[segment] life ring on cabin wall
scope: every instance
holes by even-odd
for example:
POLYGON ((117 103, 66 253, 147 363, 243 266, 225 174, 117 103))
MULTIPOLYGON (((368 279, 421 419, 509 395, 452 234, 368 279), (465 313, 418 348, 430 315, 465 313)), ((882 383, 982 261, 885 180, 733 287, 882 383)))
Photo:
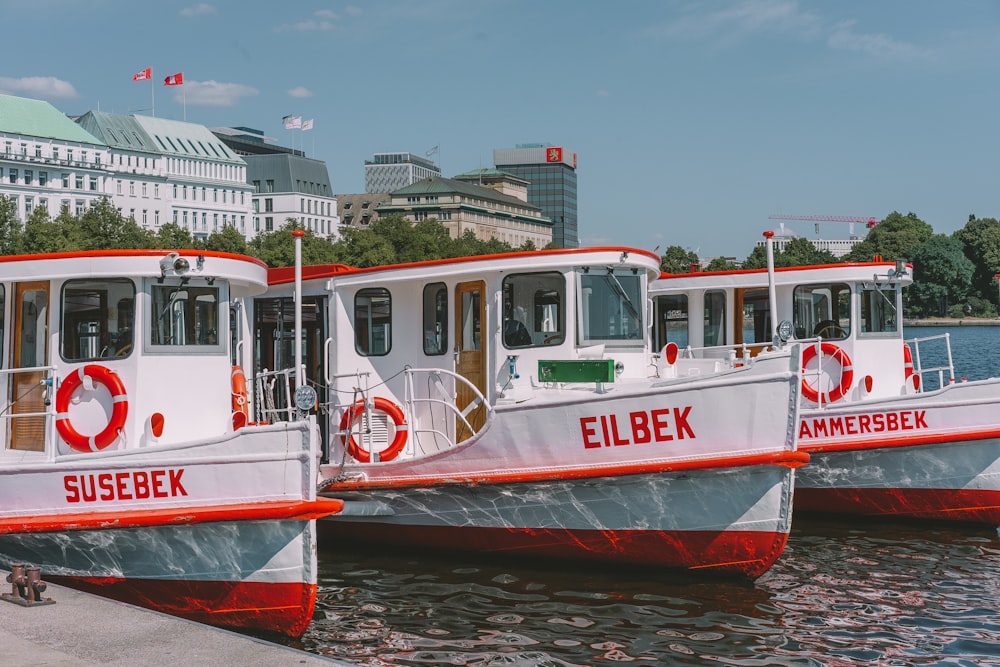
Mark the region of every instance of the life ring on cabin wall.
MULTIPOLYGON (((853 371, 851 359, 843 349, 830 343, 825 342, 820 345, 823 355, 831 357, 841 365, 841 374, 840 383, 828 393, 824 393, 823 402, 832 403, 844 397, 851 387, 853 382, 853 371)), ((810 384, 806 376, 802 378, 802 395, 807 399, 815 403, 820 403, 820 393, 817 388, 810 384)), ((808 345, 802 355, 802 372, 806 372, 807 364, 817 356, 816 345, 808 345)))
POLYGON ((232 369, 231 379, 232 391, 232 407, 233 413, 232 418, 234 430, 238 430, 247 424, 249 420, 249 408, 247 394, 245 375, 241 366, 235 365, 232 369))
POLYGON ((81 452, 95 452, 105 448, 117 440, 125 425, 128 412, 128 398, 124 385, 116 373, 103 366, 92 364, 81 367, 75 372, 67 376, 60 385, 56 397, 56 428, 62 439, 74 449, 81 452), (83 385, 84 377, 90 377, 95 384, 100 383, 109 391, 113 402, 113 409, 108 423, 102 431, 93 436, 86 436, 78 432, 70 422, 68 414, 71 397, 75 390, 83 385))
MULTIPOLYGON (((391 401, 382 397, 376 397, 373 402, 374 409, 387 415, 392 421, 395 427, 395 437, 386 449, 379 452, 379 461, 383 462, 392 460, 401 452, 407 440, 408 434, 408 427, 402 409, 391 401)), ((366 408, 364 400, 359 400, 345 412, 340 422, 341 440, 347 451, 353 458, 360 462, 365 463, 371 462, 371 452, 361 447, 349 432, 362 416, 366 408)))

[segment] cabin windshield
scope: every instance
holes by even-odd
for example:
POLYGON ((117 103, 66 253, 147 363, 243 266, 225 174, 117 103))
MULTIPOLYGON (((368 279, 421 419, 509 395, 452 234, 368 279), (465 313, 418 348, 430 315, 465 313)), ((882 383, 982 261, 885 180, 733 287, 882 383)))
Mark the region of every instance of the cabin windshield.
POLYGON ((111 357, 124 357, 130 354, 133 347, 135 286, 132 281, 124 279, 112 280, 68 280, 62 289, 61 325, 60 329, 61 355, 65 361, 76 362, 111 357))
POLYGON ((864 335, 873 334, 898 334, 900 319, 897 315, 897 296, 900 292, 895 289, 879 289, 877 287, 872 289, 866 288, 861 291, 861 302, 860 333, 864 335))
POLYGON ((796 286, 793 292, 793 301, 794 305, 793 322, 795 337, 801 339, 820 337, 826 340, 841 340, 847 338, 851 333, 850 302, 851 293, 849 285, 842 283, 796 286))
POLYGON ((158 353, 178 351, 206 353, 223 352, 229 337, 225 335, 220 336, 220 330, 224 332, 229 329, 221 329, 223 313, 229 314, 227 284, 221 280, 182 279, 172 284, 157 282, 150 284, 149 341, 147 351, 158 353))
POLYGON ((580 345, 590 345, 603 343, 615 346, 642 345, 644 332, 644 301, 641 279, 645 277, 628 269, 613 269, 609 267, 584 269, 580 274, 580 302, 579 307, 580 329, 580 345))

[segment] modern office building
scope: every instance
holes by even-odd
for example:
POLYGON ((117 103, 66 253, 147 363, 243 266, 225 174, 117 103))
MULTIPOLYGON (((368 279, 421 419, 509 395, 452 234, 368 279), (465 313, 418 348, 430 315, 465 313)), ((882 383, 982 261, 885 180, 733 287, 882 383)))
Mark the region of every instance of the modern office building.
POLYGON ((281 146, 258 130, 242 127, 230 128, 213 128, 212 133, 246 161, 247 178, 252 190, 253 226, 255 233, 275 231, 294 219, 316 236, 337 239, 340 221, 336 198, 333 194, 325 162, 306 157, 303 151, 281 146))
POLYGON ((494 149, 494 166, 498 169, 528 181, 528 202, 540 208, 542 215, 552 221, 553 243, 559 247, 579 247, 578 235, 576 154, 563 147, 540 144, 520 144, 514 148, 494 149))
POLYGON ((438 177, 442 175, 440 169, 434 162, 410 153, 375 153, 372 161, 365 161, 364 169, 365 177, 365 193, 386 193, 395 191, 427 178, 438 177))
POLYGON ((379 205, 378 212, 380 216, 399 214, 414 222, 434 218, 447 228, 452 238, 459 238, 467 231, 472 231, 477 239, 486 241, 496 239, 517 248, 530 240, 537 249, 548 245, 552 239, 552 222, 542 215, 539 208, 520 198, 501 193, 492 188, 472 184, 461 180, 432 177, 392 192, 391 203, 379 205))
POLYGON ((36 208, 46 209, 51 218, 57 217, 64 206, 73 214, 79 215, 101 198, 109 196, 108 185, 110 154, 108 146, 47 102, 0 94, 0 194, 13 201, 17 217, 23 221, 27 220, 36 208))

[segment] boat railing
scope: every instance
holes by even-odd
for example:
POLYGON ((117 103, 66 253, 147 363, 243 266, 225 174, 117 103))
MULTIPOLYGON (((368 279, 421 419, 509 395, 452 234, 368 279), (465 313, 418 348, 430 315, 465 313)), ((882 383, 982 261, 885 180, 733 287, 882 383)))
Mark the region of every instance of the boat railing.
POLYGON ((287 421, 292 421, 295 417, 294 397, 295 383, 295 368, 271 371, 266 368, 254 375, 253 421, 257 423, 271 423, 287 421))
POLYGON ((16 386, 18 394, 14 395, 8 394, 7 403, 0 412, 0 416, 8 423, 7 430, 11 435, 7 438, 11 448, 24 448, 42 451, 43 446, 51 458, 58 454, 53 446, 50 450, 46 444, 56 442, 55 423, 55 391, 57 387, 56 368, 52 366, 16 368, 0 369, 0 376, 7 387, 16 386), (14 377, 20 375, 28 375, 32 381, 19 384, 5 381, 7 377, 14 377), (23 438, 32 439, 37 438, 37 442, 21 443, 14 442, 23 438), (32 420, 44 422, 40 425, 33 425, 32 420))
POLYGON ((954 366, 950 344, 950 334, 946 333, 924 337, 917 337, 903 341, 908 345, 912 345, 912 352, 913 376, 920 378, 914 385, 917 392, 944 387, 955 382, 954 366), (924 367, 923 362, 924 357, 947 359, 946 363, 924 367), (936 377, 937 386, 927 386, 926 376, 936 377), (920 345, 924 343, 923 350, 920 345), (943 346, 943 350, 938 349, 943 346))
POLYGON ((405 391, 405 408, 410 424, 411 439, 407 446, 409 455, 427 454, 452 447, 463 440, 473 436, 489 422, 493 409, 478 388, 461 375, 441 368, 408 368, 404 371, 405 391), (485 410, 485 418, 479 427, 469 416, 481 407, 485 410), (459 388, 472 399, 463 407, 458 406, 459 388))

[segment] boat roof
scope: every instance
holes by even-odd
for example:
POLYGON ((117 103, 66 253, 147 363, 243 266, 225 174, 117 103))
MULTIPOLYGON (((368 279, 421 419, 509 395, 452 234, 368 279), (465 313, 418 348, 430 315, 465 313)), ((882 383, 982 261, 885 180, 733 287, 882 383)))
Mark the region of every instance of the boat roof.
MULTIPOLYGON (((785 285, 809 282, 851 282, 868 281, 883 282, 889 280, 889 270, 895 271, 896 262, 882 261, 873 261, 786 267, 776 267, 774 271, 776 285, 785 285)), ((687 289, 704 289, 716 287, 750 287, 768 285, 768 273, 766 268, 682 273, 684 274, 661 273, 653 288, 658 291, 671 291, 687 289)), ((908 271, 900 280, 906 285, 912 282, 912 271, 908 271)), ((906 267, 912 269, 912 264, 907 262, 906 267)))
MULTIPOLYGON (((410 278, 416 275, 519 270, 529 269, 540 270, 550 267, 590 263, 641 266, 652 279, 659 274, 660 257, 648 251, 627 247, 603 246, 598 247, 516 251, 505 253, 449 258, 364 268, 351 267, 343 264, 330 264, 309 266, 302 269, 302 279, 342 278, 378 276, 383 279, 410 278)), ((294 267, 269 268, 268 282, 271 286, 294 282, 294 267)))
POLYGON ((266 289, 267 265, 258 259, 242 255, 213 251, 185 249, 115 249, 4 256, 0 256, 0 281, 12 281, 79 278, 164 277, 163 262, 181 257, 188 261, 189 268, 182 274, 169 274, 208 278, 217 277, 229 280, 233 297, 259 294, 266 289))

